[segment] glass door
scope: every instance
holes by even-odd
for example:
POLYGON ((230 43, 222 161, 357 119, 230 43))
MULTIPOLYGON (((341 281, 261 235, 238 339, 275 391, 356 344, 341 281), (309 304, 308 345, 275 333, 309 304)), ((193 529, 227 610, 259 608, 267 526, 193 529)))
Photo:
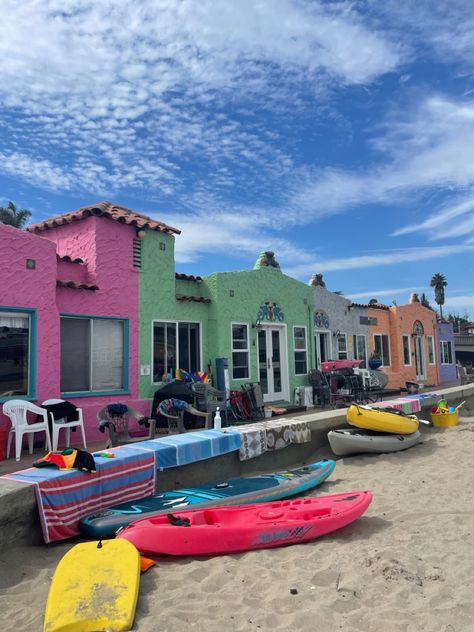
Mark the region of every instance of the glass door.
POLYGON ((422 380, 426 379, 425 371, 424 350, 424 343, 423 336, 414 336, 415 359, 416 373, 416 380, 422 380))
POLYGON ((287 368, 285 338, 283 328, 277 327, 262 327, 258 333, 258 351, 259 379, 265 401, 270 401, 285 400, 288 398, 287 385, 287 368))
POLYGON ((330 337, 329 332, 323 332, 315 331, 315 367, 321 370, 321 364, 331 359, 332 359, 330 352, 330 337))

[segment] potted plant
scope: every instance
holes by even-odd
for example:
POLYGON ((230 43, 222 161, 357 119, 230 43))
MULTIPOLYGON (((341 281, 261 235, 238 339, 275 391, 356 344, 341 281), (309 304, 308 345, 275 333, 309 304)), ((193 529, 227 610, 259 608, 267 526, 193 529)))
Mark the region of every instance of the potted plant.
POLYGON ((368 363, 369 364, 369 368, 373 370, 379 369, 382 365, 382 360, 379 352, 373 351, 370 355, 368 363))

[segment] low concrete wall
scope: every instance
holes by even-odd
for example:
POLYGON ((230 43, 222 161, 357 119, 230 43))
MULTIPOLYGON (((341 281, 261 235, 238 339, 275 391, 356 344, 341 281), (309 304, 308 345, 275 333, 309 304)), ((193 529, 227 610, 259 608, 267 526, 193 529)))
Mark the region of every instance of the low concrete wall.
MULTIPOLYGON (((162 491, 236 477, 272 471, 325 458, 335 458, 328 445, 327 434, 329 430, 346 425, 346 409, 321 412, 310 412, 297 418, 311 423, 311 442, 302 444, 293 444, 281 450, 267 452, 257 458, 246 461, 240 461, 236 452, 176 468, 166 469, 157 474, 157 491, 162 491)), ((22 543, 35 544, 42 541, 41 530, 33 487, 0 479, 0 550, 8 546, 22 543)), ((418 417, 429 420, 431 407, 442 397, 451 405, 456 406, 464 400, 463 415, 474 416, 474 384, 436 390, 431 397, 422 400, 422 410, 418 417)), ((430 427, 421 424, 419 429, 424 433, 430 433, 430 427)))

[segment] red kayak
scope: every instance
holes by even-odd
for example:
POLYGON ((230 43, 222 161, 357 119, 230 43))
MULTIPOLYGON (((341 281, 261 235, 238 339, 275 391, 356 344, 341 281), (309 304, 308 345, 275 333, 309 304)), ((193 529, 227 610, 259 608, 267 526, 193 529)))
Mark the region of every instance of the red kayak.
POLYGON ((173 514, 159 515, 133 522, 119 532, 117 537, 129 540, 140 552, 173 555, 206 555, 221 554, 287 545, 308 541, 347 525, 362 515, 372 501, 372 494, 367 490, 339 494, 249 505, 230 506, 182 511, 173 514))

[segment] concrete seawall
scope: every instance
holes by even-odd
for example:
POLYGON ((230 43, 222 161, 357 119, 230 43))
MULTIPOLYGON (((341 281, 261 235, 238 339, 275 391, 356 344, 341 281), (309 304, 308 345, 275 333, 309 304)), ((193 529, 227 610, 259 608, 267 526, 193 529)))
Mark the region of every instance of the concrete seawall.
MULTIPOLYGON (((327 433, 332 429, 346 425, 346 409, 340 409, 321 412, 310 412, 297 418, 311 423, 311 442, 302 444, 293 444, 281 450, 266 452, 257 458, 241 462, 236 452, 176 468, 167 469, 157 474, 157 491, 161 491, 236 477, 267 472, 324 458, 335 458, 330 449, 327 439, 327 433)), ((3 479, 0 483, 0 551, 11 545, 26 544, 37 544, 43 542, 33 486, 21 484, 3 479)), ((422 408, 418 418, 429 420, 431 407, 442 397, 453 407, 464 401, 463 414, 467 416, 474 416, 474 384, 433 390, 433 396, 422 400, 422 408)), ((420 431, 428 434, 433 428, 420 424, 420 431)))

